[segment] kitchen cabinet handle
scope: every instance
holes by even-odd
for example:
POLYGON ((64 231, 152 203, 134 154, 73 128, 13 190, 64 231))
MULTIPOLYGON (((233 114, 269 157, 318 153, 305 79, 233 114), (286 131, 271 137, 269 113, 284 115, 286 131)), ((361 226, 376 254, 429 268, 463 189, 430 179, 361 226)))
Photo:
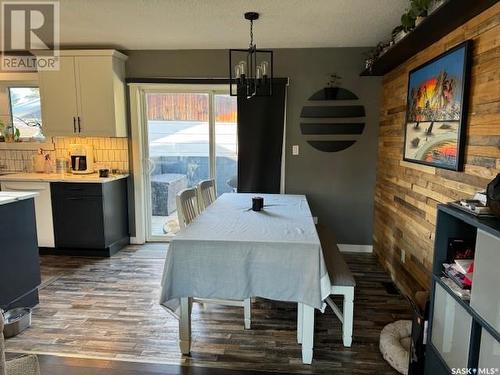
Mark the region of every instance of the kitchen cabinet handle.
POLYGON ((76 119, 77 118, 73 117, 73 121, 74 133, 76 133, 76 119))
POLYGON ((78 131, 80 134, 81 130, 81 123, 80 116, 78 116, 78 131))

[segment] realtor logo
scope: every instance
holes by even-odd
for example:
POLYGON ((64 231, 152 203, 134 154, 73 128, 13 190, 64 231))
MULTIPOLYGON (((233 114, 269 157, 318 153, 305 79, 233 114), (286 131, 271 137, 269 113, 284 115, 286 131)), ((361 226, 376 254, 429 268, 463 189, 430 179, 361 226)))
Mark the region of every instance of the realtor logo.
POLYGON ((59 66, 59 1, 1 1, 2 12, 1 19, 1 53, 1 71, 25 71, 58 70, 59 66))

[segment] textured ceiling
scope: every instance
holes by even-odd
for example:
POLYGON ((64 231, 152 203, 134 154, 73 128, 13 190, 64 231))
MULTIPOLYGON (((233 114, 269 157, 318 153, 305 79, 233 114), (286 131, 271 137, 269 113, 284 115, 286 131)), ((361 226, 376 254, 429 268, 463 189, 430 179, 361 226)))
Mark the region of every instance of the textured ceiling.
POLYGON ((261 13, 261 17, 255 24, 255 38, 258 46, 276 48, 349 47, 372 46, 389 35, 393 27, 397 25, 408 0, 61 0, 61 44, 76 46, 111 46, 124 49, 194 49, 245 48, 248 43, 249 23, 242 18, 244 11, 256 11, 261 13))

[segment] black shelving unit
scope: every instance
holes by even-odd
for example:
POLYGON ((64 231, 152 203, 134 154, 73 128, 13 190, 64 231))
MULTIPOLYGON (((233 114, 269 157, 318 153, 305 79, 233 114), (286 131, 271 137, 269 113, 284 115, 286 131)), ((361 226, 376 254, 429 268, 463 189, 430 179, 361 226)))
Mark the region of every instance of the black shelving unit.
POLYGON ((488 344, 500 342, 500 334, 497 320, 500 312, 484 306, 479 298, 474 298, 481 294, 493 302, 499 299, 498 285, 494 285, 498 277, 484 267, 500 267, 500 220, 494 218, 480 219, 448 205, 438 205, 432 281, 430 314, 427 341, 425 373, 430 375, 451 374, 453 368, 463 368, 478 369, 478 367, 495 367, 494 360, 498 368, 500 357, 494 356, 493 347, 488 351, 488 344), (442 265, 447 261, 449 239, 460 238, 475 241, 475 267, 471 302, 462 300, 443 280, 442 265), (478 285, 484 285, 487 280, 485 289, 478 289, 478 285))
POLYGON ((394 45, 376 60, 373 65, 371 70, 365 70, 359 75, 364 76, 382 76, 398 66, 420 51, 424 49, 463 24, 491 6, 498 2, 498 0, 449 0, 423 20, 415 29, 394 45))

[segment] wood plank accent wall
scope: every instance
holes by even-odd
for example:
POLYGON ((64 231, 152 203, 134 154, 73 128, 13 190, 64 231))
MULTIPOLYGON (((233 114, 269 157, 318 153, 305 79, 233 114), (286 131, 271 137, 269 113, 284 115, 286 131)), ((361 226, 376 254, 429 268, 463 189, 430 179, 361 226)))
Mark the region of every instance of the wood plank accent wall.
POLYGON ((407 294, 429 289, 433 252, 437 204, 471 196, 475 192, 481 189, 500 172, 500 4, 499 2, 384 76, 383 83, 383 97, 381 106, 374 222, 374 251, 382 264, 387 269, 398 286, 407 294), (466 39, 473 39, 470 100, 469 113, 466 125, 467 129, 465 165, 464 172, 455 172, 403 161, 404 124, 405 119, 408 72, 466 39), (406 261, 401 260, 403 251, 406 261))

